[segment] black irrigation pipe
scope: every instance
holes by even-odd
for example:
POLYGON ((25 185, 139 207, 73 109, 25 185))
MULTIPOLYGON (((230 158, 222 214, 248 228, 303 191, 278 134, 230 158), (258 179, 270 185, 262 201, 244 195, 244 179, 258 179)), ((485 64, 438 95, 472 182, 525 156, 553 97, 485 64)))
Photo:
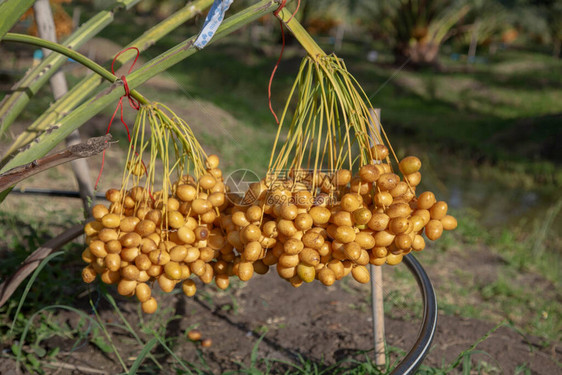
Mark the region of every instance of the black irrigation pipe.
POLYGON ((423 317, 418 338, 411 350, 406 356, 391 373, 392 375, 414 374, 428 353, 435 335, 437 324, 437 319, 438 313, 436 296, 431 282, 427 274, 419 262, 412 254, 408 254, 402 259, 415 278, 419 286, 423 303, 423 317))
MULTIPOLYGON (((10 194, 28 195, 38 195, 56 197, 76 198, 80 198, 80 193, 77 191, 73 191, 50 189, 28 188, 22 189, 18 189, 14 188, 10 194)), ((105 199, 105 193, 95 193, 96 199, 105 199)))

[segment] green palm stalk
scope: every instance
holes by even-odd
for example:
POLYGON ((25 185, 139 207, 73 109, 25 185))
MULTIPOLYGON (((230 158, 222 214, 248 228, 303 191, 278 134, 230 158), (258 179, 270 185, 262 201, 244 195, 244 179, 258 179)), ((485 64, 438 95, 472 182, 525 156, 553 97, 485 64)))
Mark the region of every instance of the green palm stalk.
MULTIPOLYGON (((30 162, 46 154, 62 141, 69 134, 75 129, 79 127, 108 105, 115 102, 124 94, 121 82, 115 82, 90 100, 78 107, 72 112, 42 134, 26 148, 18 153, 10 160, 2 166, 1 173, 7 170, 30 162)), ((132 97, 144 98, 134 89, 151 78, 172 66, 197 52, 197 50, 193 45, 197 36, 193 36, 148 62, 144 66, 133 72, 127 78, 132 97)), ((275 10, 279 5, 277 1, 271 0, 263 0, 226 19, 219 28, 211 42, 217 41, 262 16, 275 10)))
POLYGON ((18 22, 21 17, 33 4, 35 0, 7 0, 0 3, 0 39, 11 29, 14 24, 18 22))
POLYGON ((373 144, 377 143, 390 145, 384 131, 376 128, 370 101, 358 83, 348 71, 343 61, 334 55, 326 55, 288 10, 283 9, 278 16, 287 26, 308 53, 303 61, 281 118, 269 165, 270 174, 275 178, 277 173, 285 170, 294 171, 302 169, 308 170, 315 176, 320 169, 327 170, 329 175, 342 168, 352 169, 355 165, 363 166, 378 157, 376 148, 370 148, 373 144), (279 138, 287 116, 290 104, 296 95, 296 107, 289 125, 287 140, 283 145, 279 145, 279 138))
MULTIPOLYGON (((52 126, 65 114, 70 113, 75 107, 86 99, 100 85, 104 82, 103 78, 96 74, 91 74, 83 79, 78 83, 65 95, 53 104, 24 131, 18 137, 12 144, 3 157, 4 160, 19 149, 33 140, 39 133, 52 126)), ((140 52, 144 51, 160 39, 175 29, 183 23, 192 18, 211 5, 214 0, 197 0, 190 3, 150 29, 146 31, 139 37, 127 45, 124 49, 134 46, 138 48, 140 52)), ((117 67, 124 64, 132 59, 136 55, 135 52, 130 50, 123 53, 116 59, 115 64, 117 67)))
MULTIPOLYGON (((27 74, 20 81, 12 94, 5 97, 0 104, 0 135, 4 134, 9 127, 24 109, 31 99, 50 78, 67 60, 65 56, 60 54, 51 54, 35 67, 29 70, 27 74)), ((77 49, 97 34, 113 21, 115 13, 121 9, 129 9, 141 0, 119 0, 90 19, 64 41, 63 45, 71 49, 77 49)))

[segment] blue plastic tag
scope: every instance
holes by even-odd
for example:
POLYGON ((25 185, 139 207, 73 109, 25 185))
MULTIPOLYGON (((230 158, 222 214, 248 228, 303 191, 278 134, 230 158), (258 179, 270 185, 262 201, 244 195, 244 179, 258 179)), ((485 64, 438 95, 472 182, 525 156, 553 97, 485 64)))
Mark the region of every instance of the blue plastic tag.
POLYGON ((194 44, 196 48, 201 49, 205 47, 212 38, 216 32, 223 20, 226 12, 229 8, 233 1, 234 0, 215 0, 206 18, 205 22, 201 31, 199 35, 194 44))

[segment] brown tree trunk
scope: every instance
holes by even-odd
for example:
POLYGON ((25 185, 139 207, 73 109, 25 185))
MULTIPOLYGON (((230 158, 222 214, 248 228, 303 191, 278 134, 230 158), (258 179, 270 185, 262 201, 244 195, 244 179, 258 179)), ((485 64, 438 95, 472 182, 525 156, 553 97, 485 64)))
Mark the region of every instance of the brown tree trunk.
POLYGON ((562 39, 556 39, 554 43, 553 53, 553 57, 557 58, 561 58, 560 57, 562 46, 562 39))
POLYGON ((395 49, 395 63, 400 64, 404 64, 406 61, 413 66, 417 67, 428 66, 438 66, 438 56, 440 45, 432 42, 426 43, 418 42, 412 45, 400 46, 395 49))

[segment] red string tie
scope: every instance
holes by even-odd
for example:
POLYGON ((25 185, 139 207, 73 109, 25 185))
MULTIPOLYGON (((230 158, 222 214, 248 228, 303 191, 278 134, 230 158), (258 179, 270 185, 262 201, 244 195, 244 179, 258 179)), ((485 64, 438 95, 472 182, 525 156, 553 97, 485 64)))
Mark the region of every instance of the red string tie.
MULTIPOLYGON (((123 114, 123 98, 127 97, 129 104, 133 109, 138 110, 140 109, 140 103, 131 96, 129 86, 125 75, 121 75, 116 81, 121 81, 123 84, 125 92, 120 98, 115 110, 109 122, 106 132, 107 135, 110 131, 113 121, 118 110, 120 110, 120 120, 126 130, 129 143, 131 143, 131 138, 129 128, 124 119, 123 114)), ((130 74, 139 57, 140 53, 139 48, 132 46, 134 47, 129 47, 119 52, 114 58, 111 65, 111 72, 115 75, 114 65, 120 55, 129 50, 136 50, 136 56, 133 62, 129 68, 127 74, 130 74)), ((104 149, 102 156, 102 161, 101 166, 95 185, 95 189, 96 191, 104 168, 106 150, 104 149)), ((146 173, 146 166, 145 171, 146 173)))
MULTIPOLYGON (((279 21, 281 30, 282 40, 282 46, 279 57, 273 70, 271 74, 268 86, 268 100, 269 108, 275 119, 277 124, 279 125, 279 120, 272 106, 271 97, 271 88, 274 76, 280 64, 283 54, 285 46, 286 41, 285 40, 285 36, 283 22, 280 18, 279 21)), ((282 0, 280 6, 272 13, 277 17, 286 4, 286 0, 282 0)), ((295 10, 290 17, 286 22, 290 22, 295 15, 299 11, 301 1, 298 0, 297 6, 295 10)))
POLYGON ((280 5, 277 9, 278 10, 275 10, 273 14, 277 17, 281 10, 285 7, 286 3, 286 0, 282 0, 281 4, 280 5))
POLYGON ((124 96, 128 98, 130 106, 136 110, 140 110, 140 103, 130 95, 130 91, 127 80, 125 75, 123 75, 118 79, 123 82, 125 93, 126 94, 120 98, 123 98, 124 96))

